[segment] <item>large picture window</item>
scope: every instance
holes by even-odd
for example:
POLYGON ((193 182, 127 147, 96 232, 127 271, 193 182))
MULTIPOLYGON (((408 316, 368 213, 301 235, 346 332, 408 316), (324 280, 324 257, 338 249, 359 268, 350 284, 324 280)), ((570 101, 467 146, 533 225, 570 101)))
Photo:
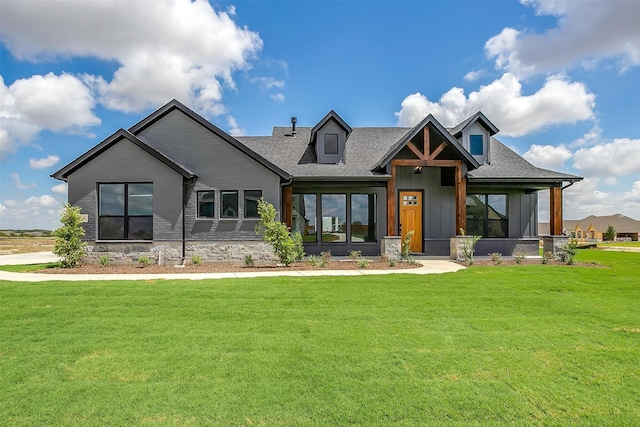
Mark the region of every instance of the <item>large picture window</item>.
POLYGON ((210 219, 214 218, 214 191, 211 190, 207 191, 197 191, 197 203, 198 209, 197 214, 198 218, 206 219, 210 219))
POLYGON ((321 194, 322 210, 322 242, 346 242, 346 222, 347 200, 346 194, 321 194))
POLYGON ((351 194, 351 241, 355 243, 362 242, 376 242, 376 194, 351 194))
POLYGON ((98 239, 103 240, 153 240, 153 183, 124 183, 110 184, 98 184, 98 239))
POLYGON ((483 237, 508 237, 508 198, 506 194, 468 194, 466 200, 467 227, 466 234, 471 235, 479 235, 483 237))
POLYGON ((238 191, 221 191, 221 207, 220 218, 238 218, 238 191))
POLYGON ((317 243, 317 216, 316 212, 317 206, 317 198, 316 194, 293 194, 292 199, 292 231, 300 232, 305 243, 317 243))

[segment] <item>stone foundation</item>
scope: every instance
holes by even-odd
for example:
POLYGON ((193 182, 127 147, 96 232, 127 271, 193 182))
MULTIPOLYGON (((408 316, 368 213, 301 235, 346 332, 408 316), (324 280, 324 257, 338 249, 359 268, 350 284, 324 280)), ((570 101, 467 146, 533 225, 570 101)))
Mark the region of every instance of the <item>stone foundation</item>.
MULTIPOLYGON (((125 243, 119 242, 115 243, 95 243, 89 242, 86 251, 85 263, 98 264, 102 256, 109 256, 109 264, 137 264, 140 257, 147 256, 152 263, 162 265, 174 265, 182 263, 182 242, 155 242, 125 243)), ((202 258, 202 262, 244 262, 245 256, 251 255, 255 263, 266 262, 275 262, 276 258, 271 245, 261 241, 223 241, 209 242, 187 242, 184 263, 191 263, 192 256, 196 255, 202 258)))
POLYGON ((543 236, 543 253, 548 252, 552 252, 554 256, 559 257, 564 253, 563 246, 569 242, 569 236, 543 236))
POLYGON ((381 250, 380 248, 381 255, 385 256, 389 259, 400 259, 402 255, 401 240, 401 236, 384 236, 381 241, 381 250))

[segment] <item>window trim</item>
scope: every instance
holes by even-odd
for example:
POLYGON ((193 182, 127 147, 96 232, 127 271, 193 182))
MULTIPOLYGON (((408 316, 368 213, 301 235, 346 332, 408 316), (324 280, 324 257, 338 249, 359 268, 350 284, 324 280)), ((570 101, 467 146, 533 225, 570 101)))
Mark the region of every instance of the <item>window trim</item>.
POLYGON ((238 190, 221 190, 220 193, 220 210, 219 212, 220 216, 220 220, 235 220, 239 219, 239 194, 238 190), (224 215, 224 207, 225 209, 224 198, 225 194, 235 194, 235 216, 230 216, 224 215))
POLYGON ((216 211, 215 208, 215 190, 212 189, 208 190, 196 190, 196 220, 203 220, 207 221, 214 220, 216 211), (206 193, 212 193, 212 212, 211 216, 201 216, 200 211, 200 195, 206 193))
POLYGON ((324 134, 324 154, 327 156, 337 156, 341 153, 340 152, 339 134, 335 133, 328 133, 324 134), (335 152, 331 151, 328 150, 328 144, 330 141, 326 138, 330 136, 334 136, 335 138, 335 152))
POLYGON ((97 182, 97 198, 97 227, 96 232, 98 241, 112 242, 117 241, 124 241, 129 242, 134 241, 151 242, 154 238, 154 232, 153 221, 154 217, 153 210, 154 200, 153 202, 154 187, 153 182, 97 182), (123 215, 101 215, 101 185, 123 185, 123 215), (129 185, 151 185, 151 215, 133 215, 129 214, 129 185), (146 218, 151 219, 151 239, 137 239, 129 238, 130 231, 129 228, 131 218, 146 218), (106 238, 101 235, 101 218, 122 218, 123 222, 123 238, 106 238))
POLYGON ((248 204, 247 193, 253 192, 255 193, 259 193, 259 196, 256 202, 263 198, 262 191, 263 190, 243 190, 243 218, 246 219, 252 220, 253 219, 260 219, 260 217, 257 210, 257 204, 256 207, 256 215, 254 216, 248 216, 247 212, 248 212, 247 206, 248 204))

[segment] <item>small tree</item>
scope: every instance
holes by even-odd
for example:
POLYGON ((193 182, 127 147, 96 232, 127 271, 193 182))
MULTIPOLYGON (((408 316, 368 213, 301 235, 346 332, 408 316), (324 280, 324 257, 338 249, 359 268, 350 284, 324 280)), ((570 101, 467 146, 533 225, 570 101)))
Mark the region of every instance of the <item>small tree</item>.
POLYGON ((611 225, 608 225, 607 229, 604 234, 604 236, 603 236, 605 241, 614 241, 616 236, 616 231, 614 226, 610 224, 611 225))
POLYGON ((302 245, 302 238, 299 232, 292 234, 289 230, 285 223, 276 220, 277 214, 275 207, 261 198, 258 202, 258 212, 260 220, 256 227, 256 232, 262 235, 264 240, 272 245, 274 251, 280 262, 286 266, 300 260, 304 257, 304 253, 302 245))
POLYGON ((80 266, 85 255, 84 249, 87 244, 81 240, 85 233, 81 224, 82 220, 80 213, 80 207, 76 207, 66 203, 60 219, 62 226, 55 230, 54 234, 56 237, 53 252, 62 258, 61 262, 61 266, 65 268, 72 268, 80 266))
POLYGON ((472 265, 474 261, 473 256, 475 252, 475 248, 476 244, 481 238, 479 235, 467 236, 466 237, 464 229, 460 228, 460 232, 462 237, 461 254, 458 255, 459 259, 461 255, 463 261, 467 263, 468 266, 472 265))

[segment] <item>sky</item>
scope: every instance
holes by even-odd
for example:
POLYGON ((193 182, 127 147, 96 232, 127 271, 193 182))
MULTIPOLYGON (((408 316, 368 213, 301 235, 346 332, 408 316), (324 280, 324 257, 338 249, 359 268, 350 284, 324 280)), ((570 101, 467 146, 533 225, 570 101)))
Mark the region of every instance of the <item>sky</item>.
MULTIPOLYGON (((60 208, 67 198, 66 184, 49 176, 121 128, 127 129, 174 97, 232 135, 270 135, 273 126, 289 126, 291 116, 298 116, 298 126, 314 126, 332 108, 351 126, 412 126, 431 113, 443 126, 453 126, 480 110, 501 130, 496 137, 536 166, 585 177, 564 191, 564 218, 571 219, 620 213, 640 220, 640 2, 635 0, 365 1, 252 1, 218 2, 202 0, 0 0, 0 229, 58 228, 60 208)), ((539 194, 539 221, 548 221, 549 192, 539 194)))

